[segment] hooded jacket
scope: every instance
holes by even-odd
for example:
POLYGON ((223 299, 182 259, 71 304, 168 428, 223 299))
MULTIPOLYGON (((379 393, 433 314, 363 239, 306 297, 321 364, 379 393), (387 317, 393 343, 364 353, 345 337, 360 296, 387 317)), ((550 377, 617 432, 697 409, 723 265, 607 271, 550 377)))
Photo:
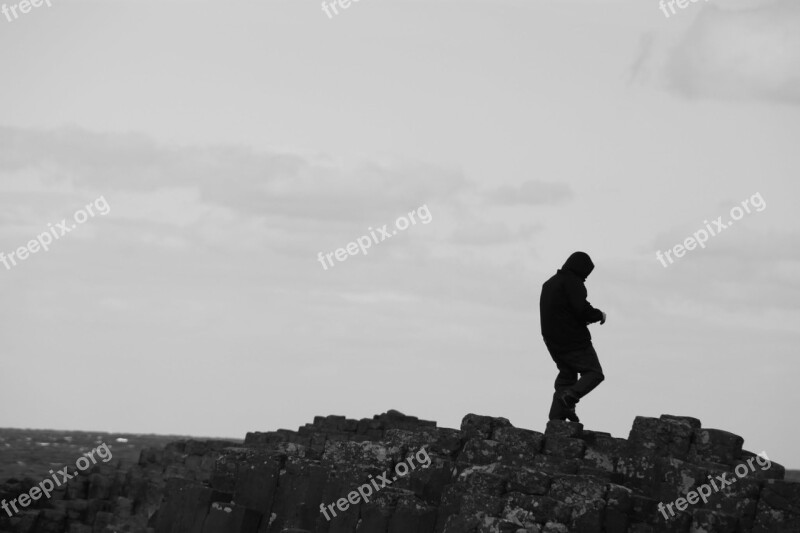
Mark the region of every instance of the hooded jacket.
POLYGON ((540 318, 542 335, 549 351, 562 352, 577 350, 591 346, 591 335, 586 325, 602 320, 602 312, 591 305, 587 300, 587 292, 584 282, 595 267, 588 254, 579 251, 572 254, 557 273, 543 284, 540 299, 540 318))

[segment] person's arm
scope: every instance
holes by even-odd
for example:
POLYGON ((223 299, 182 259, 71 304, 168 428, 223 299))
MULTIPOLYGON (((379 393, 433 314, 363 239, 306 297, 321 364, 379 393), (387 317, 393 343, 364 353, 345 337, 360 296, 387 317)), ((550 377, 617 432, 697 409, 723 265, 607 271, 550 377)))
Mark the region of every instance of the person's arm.
POLYGON ((592 323, 605 321, 605 313, 593 307, 587 300, 587 292, 585 286, 579 280, 568 280, 565 286, 568 300, 570 307, 575 315, 579 320, 588 324, 592 323))

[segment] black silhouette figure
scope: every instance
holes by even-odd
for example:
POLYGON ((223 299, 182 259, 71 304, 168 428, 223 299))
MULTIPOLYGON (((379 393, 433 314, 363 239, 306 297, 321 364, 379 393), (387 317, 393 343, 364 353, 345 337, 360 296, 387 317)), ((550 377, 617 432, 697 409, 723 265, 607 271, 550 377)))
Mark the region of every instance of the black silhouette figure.
POLYGON ((554 385, 555 389, 549 415, 549 420, 563 420, 580 421, 574 409, 577 402, 601 383, 605 378, 596 352, 593 346, 587 325, 596 322, 605 324, 606 314, 592 306, 587 300, 587 292, 584 283, 595 267, 588 254, 579 251, 572 254, 557 273, 543 284, 540 299, 540 313, 541 329, 545 344, 559 371, 554 385))

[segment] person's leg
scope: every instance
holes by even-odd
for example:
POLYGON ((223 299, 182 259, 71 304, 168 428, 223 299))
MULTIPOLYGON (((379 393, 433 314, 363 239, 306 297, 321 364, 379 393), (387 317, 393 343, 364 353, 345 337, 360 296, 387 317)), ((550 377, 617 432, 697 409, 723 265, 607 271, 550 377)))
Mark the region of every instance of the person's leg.
POLYGON ((555 390, 558 391, 574 386, 578 380, 578 371, 567 364, 561 362, 557 362, 557 365, 559 372, 555 380, 554 385, 555 390))
POLYGON ((550 353, 556 363, 559 371, 554 384, 555 391, 553 395, 550 411, 548 417, 551 420, 564 420, 567 416, 567 410, 565 406, 560 400, 560 396, 563 391, 570 388, 575 385, 578 380, 578 373, 568 365, 561 362, 559 356, 550 353))
POLYGON ((592 346, 583 350, 567 353, 560 356, 563 361, 580 374, 580 378, 569 389, 573 394, 579 398, 584 397, 601 383, 604 379, 604 375, 596 352, 592 346))

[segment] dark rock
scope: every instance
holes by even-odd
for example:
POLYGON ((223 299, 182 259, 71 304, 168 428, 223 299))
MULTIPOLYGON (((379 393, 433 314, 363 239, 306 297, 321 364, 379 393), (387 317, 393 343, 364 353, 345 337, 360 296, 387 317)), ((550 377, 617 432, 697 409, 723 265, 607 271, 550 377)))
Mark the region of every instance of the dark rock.
POLYGON ((99 512, 96 516, 93 527, 93 533, 103 533, 106 529, 106 527, 112 524, 115 518, 113 513, 106 512, 99 512))
POLYGON ((581 460, 561 457, 550 455, 539 455, 534 458, 534 463, 532 468, 546 473, 555 474, 576 474, 578 470, 582 465, 581 460))
POLYGON ((641 455, 657 455, 661 456, 668 455, 680 458, 684 458, 689 454, 691 441, 695 431, 691 423, 686 421, 682 418, 663 418, 659 419, 637 416, 634 421, 628 440, 631 453, 641 455))
POLYGON ((658 485, 658 481, 657 462, 655 457, 651 455, 642 455, 638 456, 624 456, 619 458, 616 467, 616 471, 623 475, 626 486, 651 493, 655 491, 658 485))
POLYGON ((633 491, 623 486, 612 484, 608 484, 606 496, 606 507, 604 527, 607 533, 626 533, 630 522, 629 516, 633 506, 632 497, 633 491))
POLYGON ((767 457, 758 455, 743 449, 740 459, 734 461, 734 466, 738 466, 738 464, 746 464, 750 472, 747 477, 761 480, 772 479, 782 480, 785 476, 785 467, 768 459, 767 457))
MULTIPOLYGON (((248 433, 244 444, 217 440, 183 440, 159 449, 142 450, 137 463, 123 466, 99 464, 11 518, 0 512, 0 533, 213 533, 218 532, 279 533, 529 533, 760 532, 800 531, 800 484, 783 481, 785 469, 779 464, 742 449, 742 437, 721 430, 703 429, 696 418, 680 416, 636 417, 627 441, 565 421, 549 421, 545 433, 513 427, 507 419, 469 414, 456 431, 393 410, 367 419, 356 420, 336 415, 316 418, 298 429, 248 433), (721 477, 732 482, 722 488, 721 477)), ((0 483, 0 498, 12 499, 31 489, 36 480, 26 479, 0 483)))
POLYGON ((549 436, 545 437, 544 452, 546 454, 569 459, 582 459, 584 455, 586 444, 583 440, 576 438, 553 436, 549 436))
POLYGON ((753 528, 753 532, 795 532, 800 531, 800 483, 778 480, 766 480, 761 491, 753 528))
POLYGON ((628 453, 627 440, 603 435, 586 440, 586 449, 583 457, 586 464, 592 467, 610 472, 616 472, 615 467, 620 458, 624 457, 628 453))
POLYGON ((742 452, 743 438, 730 432, 714 429, 694 429, 694 439, 692 445, 691 455, 693 460, 706 461, 728 464, 733 464, 735 460, 740 459, 742 452))
POLYGON ((447 428, 435 428, 425 427, 417 431, 394 429, 386 430, 383 441, 389 445, 399 447, 403 455, 415 454, 424 448, 429 453, 453 457, 460 451, 463 445, 462 435, 460 431, 447 428))
POLYGON ((203 525, 202 533, 257 533, 260 521, 262 516, 261 513, 243 506, 222 502, 213 502, 203 525))
POLYGON ((503 427, 512 427, 510 421, 504 418, 498 418, 473 414, 468 414, 462 420, 460 429, 466 439, 482 439, 484 440, 491 439, 493 432, 497 429, 503 427))
POLYGON ((542 449, 545 436, 541 433, 529 430, 511 427, 499 427, 494 430, 491 439, 499 443, 498 456, 498 461, 513 466, 532 466, 535 457, 542 449))
POLYGON ((685 416, 679 416, 663 414, 659 418, 662 420, 668 420, 675 421, 689 425, 693 429, 697 429, 701 428, 701 421, 697 418, 685 416))
MULTIPOLYGON (((743 528, 748 530, 753 527, 760 491, 760 480, 738 477, 729 473, 725 477, 730 480, 735 480, 735 482, 719 490, 714 490, 710 480, 706 479, 703 483, 707 485, 705 492, 708 492, 708 486, 712 491, 710 495, 706 497, 707 502, 697 504, 717 512, 737 517, 743 528)), ((720 474, 711 474, 712 478, 720 474)), ((716 481, 717 486, 722 482, 716 481)))
POLYGON ((673 457, 661 457, 655 460, 657 484, 654 488, 654 495, 661 501, 673 501, 679 497, 685 496, 690 491, 707 481, 708 470, 702 467, 673 457))
POLYGON ((480 521, 480 516, 498 516, 504 507, 504 501, 501 497, 482 494, 471 490, 466 486, 452 485, 445 489, 438 512, 437 523, 445 526, 444 531, 456 531, 457 524, 473 523, 471 519, 477 519, 476 526, 480 521), (459 516, 459 520, 451 520, 455 515, 459 516), (462 522, 461 517, 470 519, 462 522))
POLYGON ((555 420, 551 420, 547 422, 545 434, 546 436, 559 437, 578 438, 582 436, 583 430, 583 426, 581 423, 575 422, 555 420))
POLYGON ((226 497, 222 493, 187 480, 178 478, 174 478, 167 481, 167 497, 159 512, 159 520, 155 529, 157 533, 202 533, 202 527, 212 501, 225 501, 230 502, 231 494, 226 497))
POLYGON ((390 519, 389 524, 388 533, 404 533, 408 532, 423 533, 434 533, 437 519, 437 507, 426 505, 412 496, 407 495, 399 500, 390 519))
POLYGON ((693 521, 691 527, 691 531, 696 531, 698 532, 705 531, 717 533, 737 533, 738 529, 738 522, 736 516, 710 510, 711 509, 698 509, 693 512, 693 521))
POLYGON ((472 438, 467 441, 457 459, 457 464, 461 466, 470 465, 484 465, 496 462, 502 446, 496 441, 477 438, 472 438))
POLYGON ((543 495, 547 493, 551 483, 551 476, 543 472, 524 468, 522 469, 514 469, 506 483, 506 492, 517 492, 528 495, 543 495))

